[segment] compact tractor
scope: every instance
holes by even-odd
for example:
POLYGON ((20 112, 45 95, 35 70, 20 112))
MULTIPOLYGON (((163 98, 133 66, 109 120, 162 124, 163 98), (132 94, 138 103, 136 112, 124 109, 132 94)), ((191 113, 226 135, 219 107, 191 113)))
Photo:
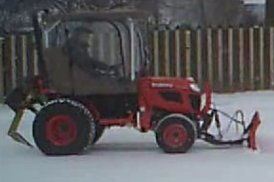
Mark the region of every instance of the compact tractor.
MULTIPOLYGON (((36 114, 33 124, 33 137, 38 148, 46 155, 68 155, 82 153, 94 145, 102 135, 105 129, 115 126, 130 126, 142 132, 154 131, 158 145, 165 153, 183 153, 188 151, 198 138, 215 145, 230 145, 247 143, 248 147, 256 149, 256 131, 260 123, 259 113, 255 113, 250 123, 247 127, 242 117, 232 117, 212 107, 211 92, 210 84, 206 84, 202 90, 198 87, 193 78, 149 77, 150 64, 147 38, 150 15, 145 12, 133 10, 110 10, 98 12, 82 12, 70 14, 55 14, 44 11, 33 15, 33 24, 38 54, 38 61, 39 75, 27 79, 21 86, 14 89, 6 98, 6 104, 16 113, 8 133, 13 139, 28 146, 33 147, 17 130, 25 110, 30 110, 36 114), (220 114, 227 116, 231 121, 242 126, 243 130, 241 137, 235 140, 225 140, 222 136, 220 114), (214 122, 220 133, 216 135, 210 133, 209 129, 214 122), (112 35, 107 38, 98 35, 112 35), (113 46, 107 46, 111 41, 113 46)), ((238 112, 237 116, 242 116, 242 112, 238 112)))

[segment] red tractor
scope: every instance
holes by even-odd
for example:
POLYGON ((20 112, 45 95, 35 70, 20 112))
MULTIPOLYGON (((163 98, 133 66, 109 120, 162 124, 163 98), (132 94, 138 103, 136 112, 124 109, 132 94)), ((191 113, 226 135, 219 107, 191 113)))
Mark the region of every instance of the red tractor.
POLYGON ((212 122, 216 123, 217 128, 220 129, 219 110, 211 108, 211 89, 207 84, 202 92, 192 78, 185 78, 153 77, 149 75, 149 57, 146 51, 148 43, 146 33, 149 15, 143 12, 129 10, 80 13, 60 15, 48 14, 44 12, 36 14, 33 19, 39 62, 38 61, 39 74, 12 91, 6 99, 6 104, 16 112, 13 122, 8 133, 13 139, 29 146, 33 146, 16 131, 26 108, 33 111, 36 115, 33 125, 33 137, 38 148, 47 155, 63 155, 78 154, 86 150, 96 143, 103 133, 105 128, 109 128, 113 126, 131 126, 142 132, 154 131, 157 143, 164 152, 171 153, 182 153, 188 151, 198 138, 215 145, 226 145, 241 144, 247 140, 249 148, 256 149, 255 134, 260 121, 258 113, 254 115, 251 123, 246 127, 243 120, 228 116, 234 122, 243 126, 243 136, 237 140, 224 141, 220 132, 218 137, 209 133, 208 129, 212 122), (43 107, 37 110, 37 104, 43 107))

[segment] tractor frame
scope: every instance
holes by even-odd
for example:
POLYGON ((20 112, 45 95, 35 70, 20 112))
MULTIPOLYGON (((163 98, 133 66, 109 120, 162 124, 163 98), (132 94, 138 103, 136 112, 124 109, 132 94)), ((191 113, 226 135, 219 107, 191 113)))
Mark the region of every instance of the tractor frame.
MULTIPOLYGON (((153 77, 149 75, 150 61, 146 55, 147 41, 139 30, 137 20, 148 21, 149 15, 144 12, 127 10, 124 11, 93 12, 51 16, 40 12, 33 17, 33 22, 39 61, 39 74, 17 88, 7 97, 6 102, 16 113, 8 134, 15 140, 29 146, 33 146, 16 131, 26 109, 33 111, 36 115, 33 126, 33 135, 36 144, 41 151, 48 155, 63 155, 78 154, 90 148, 101 136, 105 128, 116 126, 130 126, 142 132, 155 131, 156 141, 160 148, 167 153, 180 153, 188 151, 198 138, 215 145, 226 145, 243 144, 246 140, 249 147, 255 150, 257 147, 255 139, 256 131, 260 123, 259 114, 256 112, 250 124, 246 127, 243 119, 231 118, 234 122, 243 126, 243 136, 236 140, 225 141, 220 137, 216 137, 207 130, 215 120, 218 129, 220 129, 219 111, 212 108, 211 87, 207 83, 202 91, 192 78, 153 77), (60 54, 60 49, 50 49, 49 32, 63 22, 80 21, 89 22, 108 22, 117 32, 122 61, 115 65, 108 65, 93 59, 89 62, 85 62, 87 66, 83 65, 81 61, 75 62, 76 57, 70 57, 66 60, 60 54), (127 35, 129 50, 123 47, 122 24, 127 35), (85 66, 96 71, 91 74, 83 74, 87 72, 85 66), (116 66, 120 69, 118 73, 123 76, 117 76, 113 70, 116 66), (42 105, 42 109, 35 109, 36 104, 42 105), (49 21, 51 25, 49 29, 44 23, 49 21), (124 55, 127 50, 129 59, 125 59, 124 55), (65 65, 61 61, 67 61, 65 65), (57 84, 56 80, 61 81, 57 84), (51 59, 46 56, 48 54, 51 59)), ((68 30, 64 28, 65 36, 69 37, 68 30)), ((85 29, 89 38, 92 31, 85 29)), ((74 49, 67 49, 67 54, 71 53, 74 49)), ((85 56, 77 54, 79 60, 85 56)))

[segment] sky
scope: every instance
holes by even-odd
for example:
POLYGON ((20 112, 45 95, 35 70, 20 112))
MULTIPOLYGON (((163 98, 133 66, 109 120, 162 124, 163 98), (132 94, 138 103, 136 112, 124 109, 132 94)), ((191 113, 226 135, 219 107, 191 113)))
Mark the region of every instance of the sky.
POLYGON ((265 0, 244 0, 246 4, 247 3, 265 3, 265 0))

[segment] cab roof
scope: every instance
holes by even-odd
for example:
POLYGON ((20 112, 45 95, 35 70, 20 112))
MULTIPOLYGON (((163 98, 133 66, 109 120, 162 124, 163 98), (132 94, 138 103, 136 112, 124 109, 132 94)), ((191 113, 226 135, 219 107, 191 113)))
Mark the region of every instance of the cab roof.
POLYGON ((116 10, 100 11, 84 11, 65 14, 47 15, 45 18, 46 21, 95 21, 124 21, 128 19, 143 20, 148 19, 151 15, 149 12, 140 10, 128 9, 114 9, 116 10))

